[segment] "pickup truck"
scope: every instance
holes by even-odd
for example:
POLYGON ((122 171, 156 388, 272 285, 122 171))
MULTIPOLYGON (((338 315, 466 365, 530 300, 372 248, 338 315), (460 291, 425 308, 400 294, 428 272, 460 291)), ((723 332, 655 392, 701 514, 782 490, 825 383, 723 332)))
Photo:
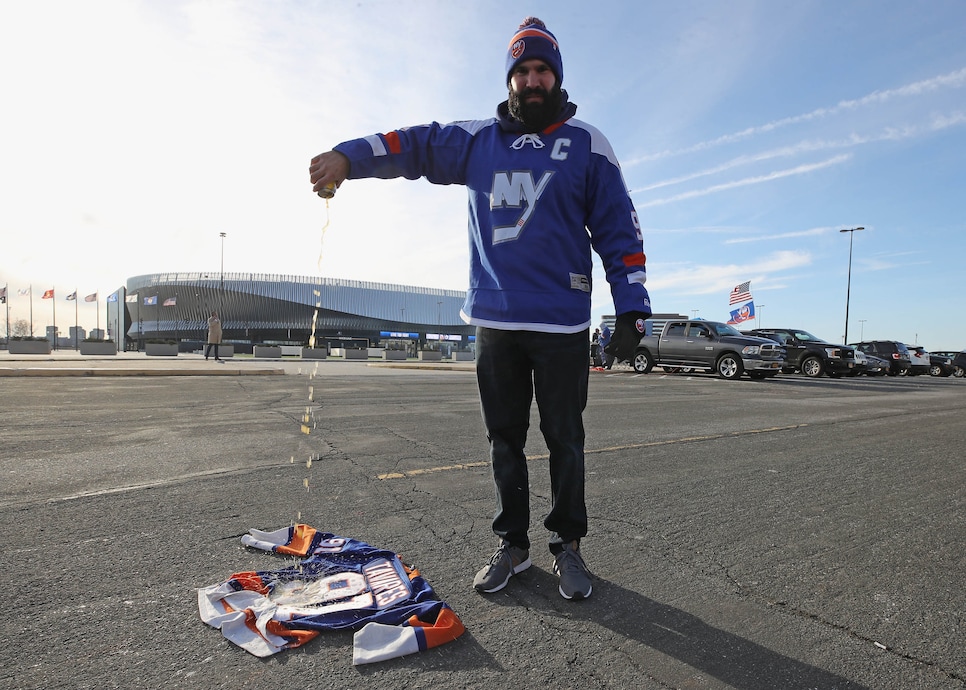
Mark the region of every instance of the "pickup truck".
POLYGON ((855 349, 845 345, 830 344, 802 329, 782 328, 762 328, 742 332, 748 335, 770 338, 784 345, 786 352, 786 360, 782 373, 792 373, 799 371, 810 378, 818 378, 824 375, 835 378, 845 375, 851 376, 859 373, 856 364, 855 349))
POLYGON ((722 378, 732 380, 746 373, 752 378, 760 379, 777 375, 784 366, 785 351, 782 345, 771 339, 745 335, 730 325, 724 323, 702 320, 676 320, 666 322, 660 335, 649 335, 641 338, 632 363, 636 372, 648 374, 656 364, 669 368, 678 367, 702 369, 717 372, 722 378))

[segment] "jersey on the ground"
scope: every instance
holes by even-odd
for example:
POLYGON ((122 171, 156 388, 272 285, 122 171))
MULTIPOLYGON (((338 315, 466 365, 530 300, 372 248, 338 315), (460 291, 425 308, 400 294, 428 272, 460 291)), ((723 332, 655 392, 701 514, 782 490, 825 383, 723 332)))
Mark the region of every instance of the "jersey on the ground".
POLYGON ((355 630, 353 664, 363 664, 410 654, 452 641, 465 631, 462 622, 446 603, 440 600, 417 570, 404 564, 398 555, 357 540, 319 531, 307 525, 300 524, 270 532, 252 530, 242 537, 242 543, 253 548, 305 557, 296 565, 282 570, 238 572, 222 583, 198 590, 199 611, 203 622, 221 630, 227 639, 260 658, 304 644, 324 630, 355 630))

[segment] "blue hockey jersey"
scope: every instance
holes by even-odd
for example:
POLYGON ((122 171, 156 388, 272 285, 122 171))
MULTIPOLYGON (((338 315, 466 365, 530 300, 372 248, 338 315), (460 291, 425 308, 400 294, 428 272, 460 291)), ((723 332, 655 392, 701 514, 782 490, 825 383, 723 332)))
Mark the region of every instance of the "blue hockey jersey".
POLYGON ((469 194, 470 287, 460 316, 469 324, 508 330, 531 330, 554 333, 576 333, 590 327, 593 249, 601 257, 617 313, 650 311, 641 228, 616 158, 608 140, 596 128, 572 117, 576 107, 567 102, 560 121, 539 133, 526 133, 507 116, 504 102, 493 119, 416 126, 345 142, 334 147, 351 161, 349 179, 370 178, 423 177, 436 184, 465 184, 469 194))
POLYGON ((225 582, 198 590, 199 611, 203 622, 221 630, 227 639, 256 656, 264 657, 306 643, 324 630, 354 630, 353 664, 371 663, 416 652, 452 641, 465 631, 459 617, 437 596, 418 571, 404 564, 398 555, 356 540, 321 532, 303 523, 271 532, 252 530, 241 539, 249 547, 305 557, 295 566, 279 570, 236 573, 225 582))

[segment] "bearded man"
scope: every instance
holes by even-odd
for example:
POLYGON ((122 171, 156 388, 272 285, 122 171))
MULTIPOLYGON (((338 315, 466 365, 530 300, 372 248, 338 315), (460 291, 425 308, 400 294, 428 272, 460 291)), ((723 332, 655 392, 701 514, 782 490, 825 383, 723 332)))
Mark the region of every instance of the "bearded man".
POLYGON ((558 41, 539 18, 527 17, 511 37, 506 52, 507 100, 498 106, 495 118, 409 127, 344 142, 310 161, 310 180, 317 194, 349 180, 367 178, 423 177, 435 184, 464 184, 469 196, 470 284, 460 317, 476 328, 477 380, 496 493, 496 508, 491 529, 501 542, 492 557, 476 574, 472 585, 483 594, 502 590, 512 576, 530 567, 530 487, 525 447, 532 403, 536 398, 541 430, 549 451, 551 506, 544 520, 560 594, 570 600, 589 598, 593 584, 579 545, 588 532, 585 485, 583 410, 586 406, 589 370, 588 336, 591 323, 592 249, 600 256, 618 317, 610 348, 619 359, 631 359, 650 312, 641 228, 611 145, 596 128, 575 118, 576 108, 562 88, 564 73, 558 41))

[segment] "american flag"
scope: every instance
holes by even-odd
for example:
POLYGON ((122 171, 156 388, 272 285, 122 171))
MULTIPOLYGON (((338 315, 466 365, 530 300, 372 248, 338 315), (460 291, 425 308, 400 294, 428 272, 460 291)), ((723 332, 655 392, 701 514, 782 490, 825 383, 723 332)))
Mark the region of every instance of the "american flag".
POLYGON ((732 305, 752 300, 752 297, 750 291, 750 281, 743 282, 745 283, 740 284, 733 289, 730 295, 730 299, 729 304, 732 305))
POLYGON ((163 306, 176 306, 176 297, 172 297, 165 299, 163 303, 163 306))

